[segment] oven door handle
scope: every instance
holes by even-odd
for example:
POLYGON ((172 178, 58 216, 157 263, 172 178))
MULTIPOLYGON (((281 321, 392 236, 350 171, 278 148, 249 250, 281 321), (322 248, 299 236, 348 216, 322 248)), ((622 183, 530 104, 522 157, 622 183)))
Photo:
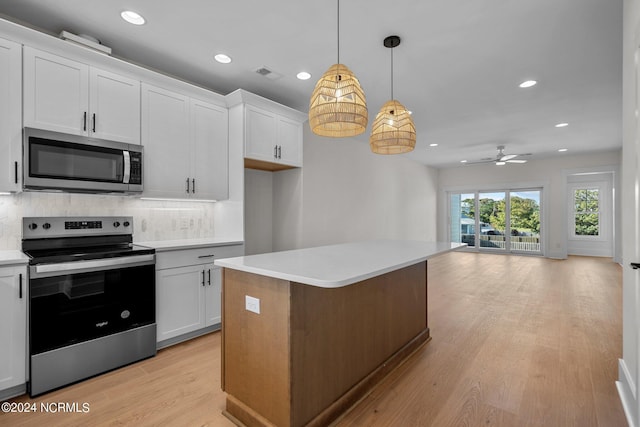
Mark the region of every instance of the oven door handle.
POLYGON ((150 265, 155 263, 155 254, 140 255, 91 260, 78 261, 59 263, 36 265, 33 271, 32 277, 36 277, 44 275, 49 276, 53 276, 76 273, 80 272, 108 270, 137 266, 150 265))

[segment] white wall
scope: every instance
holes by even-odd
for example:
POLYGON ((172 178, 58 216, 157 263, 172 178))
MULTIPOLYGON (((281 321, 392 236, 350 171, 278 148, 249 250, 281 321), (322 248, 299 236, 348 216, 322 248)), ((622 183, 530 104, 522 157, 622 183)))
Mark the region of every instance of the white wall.
POLYGON ((269 172, 250 169, 245 169, 245 201, 244 210, 245 214, 244 225, 246 239, 245 242, 245 254, 248 255, 271 252, 273 251, 273 174, 269 172))
POLYGON ((630 262, 637 262, 635 249, 638 227, 635 216, 635 200, 637 192, 635 178, 638 166, 637 162, 639 153, 636 152, 637 129, 635 57, 636 50, 640 42, 640 0, 624 0, 623 59, 623 141, 622 186, 623 228, 626 232, 623 237, 623 346, 619 372, 619 388, 627 416, 632 426, 639 426, 640 414, 638 391, 638 307, 639 295, 635 283, 637 272, 628 267, 630 262))
MULTIPOLYGON (((470 165, 439 170, 438 223, 438 240, 448 240, 446 191, 505 189, 539 187, 543 187, 542 213, 545 226, 541 231, 546 256, 557 258, 567 257, 566 184, 568 175, 574 171, 585 172, 591 170, 603 172, 603 168, 611 170, 618 168, 621 162, 621 153, 617 150, 585 155, 572 155, 568 153, 553 158, 533 161, 523 164, 499 167, 492 164, 470 165)), ((619 218, 614 222, 619 225, 620 209, 617 207, 615 215, 619 218)), ((615 254, 620 254, 620 243, 615 254)))
POLYGON ((274 250, 281 250, 353 241, 385 238, 425 240, 436 240, 436 215, 437 171, 401 156, 382 156, 371 153, 366 138, 347 138, 335 139, 315 136, 305 124, 303 169, 274 173, 274 250))

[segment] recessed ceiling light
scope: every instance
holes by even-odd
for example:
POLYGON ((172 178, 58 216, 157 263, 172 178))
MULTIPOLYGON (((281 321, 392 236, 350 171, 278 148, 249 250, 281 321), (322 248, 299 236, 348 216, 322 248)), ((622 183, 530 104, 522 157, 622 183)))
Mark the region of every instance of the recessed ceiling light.
POLYGON ((132 24, 137 25, 141 25, 145 24, 146 21, 144 17, 137 13, 136 12, 127 10, 128 11, 125 11, 121 12, 121 17, 126 21, 132 24))
POLYGON ((562 148, 557 150, 560 152, 565 152, 569 150, 566 148, 562 148))
POLYGON ((467 163, 467 160, 462 160, 459 162, 463 163, 467 163))
POLYGON ((533 86, 537 84, 537 81, 533 80, 528 80, 523 82, 518 86, 521 88, 528 88, 533 86))
POLYGON ((225 64, 232 62, 232 58, 225 54, 219 53, 214 56, 214 58, 217 62, 225 64))
POLYGON ((296 77, 301 80, 307 80, 311 78, 311 74, 307 72, 304 71, 297 73, 296 77))
POLYGON ((568 123, 559 123, 555 125, 556 128, 560 128, 568 126, 568 123))
POLYGON ((439 145, 436 143, 432 143, 431 142, 430 147, 435 147, 439 145))

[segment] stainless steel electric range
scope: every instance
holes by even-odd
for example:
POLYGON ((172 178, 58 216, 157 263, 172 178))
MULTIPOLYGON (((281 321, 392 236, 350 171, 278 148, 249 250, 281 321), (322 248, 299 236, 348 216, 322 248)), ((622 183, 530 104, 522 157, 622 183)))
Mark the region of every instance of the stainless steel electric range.
POLYGON ((133 222, 132 217, 30 217, 23 219, 22 251, 30 257, 29 268, 29 338, 30 372, 28 387, 30 395, 34 396, 151 356, 156 354, 155 293, 155 250, 132 244, 133 222))

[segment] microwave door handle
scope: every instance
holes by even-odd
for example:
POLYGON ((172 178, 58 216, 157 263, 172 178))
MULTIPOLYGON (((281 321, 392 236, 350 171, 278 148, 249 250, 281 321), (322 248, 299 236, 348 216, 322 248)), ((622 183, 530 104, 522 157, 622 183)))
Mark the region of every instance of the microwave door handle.
POLYGON ((123 183, 127 185, 130 181, 131 165, 130 156, 130 152, 125 150, 124 152, 123 150, 124 162, 124 170, 123 183))

